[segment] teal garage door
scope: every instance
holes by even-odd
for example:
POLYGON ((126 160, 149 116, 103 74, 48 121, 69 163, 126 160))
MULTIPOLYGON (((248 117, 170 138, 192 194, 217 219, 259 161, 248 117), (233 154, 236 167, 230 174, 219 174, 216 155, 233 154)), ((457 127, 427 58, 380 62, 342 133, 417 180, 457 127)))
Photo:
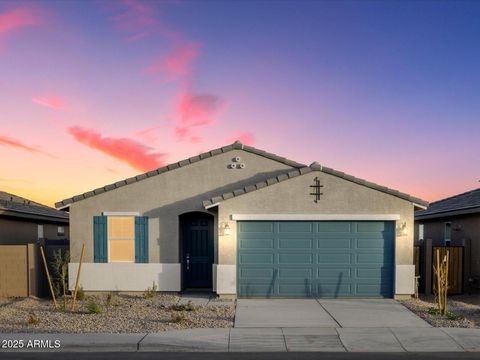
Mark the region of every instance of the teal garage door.
POLYGON ((239 297, 323 297, 327 298, 346 297, 393 297, 394 241, 394 222, 372 221, 357 222, 331 221, 239 221, 237 239, 237 291, 239 297))

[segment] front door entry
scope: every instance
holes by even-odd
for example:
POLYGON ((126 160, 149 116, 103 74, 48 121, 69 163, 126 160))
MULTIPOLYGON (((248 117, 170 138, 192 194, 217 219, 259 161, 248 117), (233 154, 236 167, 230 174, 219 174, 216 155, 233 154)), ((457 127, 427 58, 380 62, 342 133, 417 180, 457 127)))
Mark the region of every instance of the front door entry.
POLYGON ((183 288, 212 288, 212 266, 214 258, 213 223, 213 216, 203 213, 192 213, 181 217, 183 242, 182 251, 183 283, 183 288))

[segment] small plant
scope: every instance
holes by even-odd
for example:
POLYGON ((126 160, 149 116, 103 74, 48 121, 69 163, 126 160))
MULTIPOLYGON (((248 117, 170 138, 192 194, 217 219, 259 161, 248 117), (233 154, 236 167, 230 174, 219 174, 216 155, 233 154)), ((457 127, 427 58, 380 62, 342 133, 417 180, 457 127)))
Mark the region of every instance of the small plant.
POLYGON ((34 312, 30 313, 28 317, 27 322, 30 325, 38 325, 40 323, 40 319, 34 312))
POLYGON ((54 288, 55 296, 59 297, 63 295, 65 302, 65 296, 68 291, 68 264, 70 261, 70 255, 68 250, 62 253, 62 249, 58 249, 53 252, 53 260, 50 264, 52 269, 52 273, 54 282, 53 286, 54 288))
POLYGON ((105 298, 105 304, 106 308, 109 308, 111 305, 112 300, 113 296, 112 293, 108 293, 105 298))
POLYGON ((102 310, 100 306, 96 303, 94 299, 90 299, 86 307, 88 312, 91 314, 98 314, 102 312, 102 310))
POLYGON ((76 299, 80 301, 86 300, 85 299, 85 293, 82 287, 79 287, 77 290, 77 292, 76 299))
POLYGON ((194 311, 196 310, 192 303, 190 301, 186 304, 175 304, 170 307, 171 310, 176 311, 194 311))
POLYGON ((157 285, 153 281, 152 287, 148 287, 144 292, 144 298, 149 299, 147 298, 152 298, 156 295, 157 289, 157 285))
POLYGON ((185 320, 185 318, 182 314, 174 313, 171 316, 171 322, 175 323, 179 323, 185 320))
POLYGON ((442 314, 441 310, 437 309, 439 308, 430 307, 427 312, 431 315, 440 316, 444 316, 449 320, 456 320, 460 318, 462 317, 452 312, 448 311, 444 314, 442 314))

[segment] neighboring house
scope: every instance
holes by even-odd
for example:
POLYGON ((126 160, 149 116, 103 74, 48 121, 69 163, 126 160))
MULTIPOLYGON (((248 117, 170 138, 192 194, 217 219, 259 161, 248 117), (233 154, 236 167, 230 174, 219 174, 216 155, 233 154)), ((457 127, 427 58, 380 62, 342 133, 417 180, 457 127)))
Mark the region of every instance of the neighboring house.
POLYGON ((0 245, 15 245, 36 244, 39 239, 66 239, 69 235, 69 217, 67 213, 55 209, 9 193, 0 191, 0 245))
POLYGON ((43 265, 40 260, 38 244, 46 245, 46 255, 47 261, 51 259, 52 251, 57 248, 68 249, 69 218, 67 213, 52 208, 12 194, 0 191, 0 297, 6 297, 17 296, 22 297, 31 295, 40 296, 46 295, 46 280, 43 265))
POLYGON ((463 246, 467 245, 469 247, 470 259, 465 259, 468 266, 464 269, 468 274, 466 275, 476 277, 480 276, 480 188, 431 203, 427 210, 417 212, 415 215, 415 240, 420 241, 431 238, 433 246, 463 246))
POLYGON ((258 297, 395 297, 410 296, 414 291, 413 242, 414 210, 428 206, 425 201, 354 177, 314 163, 308 166, 235 142, 236 143, 58 202, 55 207, 70 212, 71 244, 70 284, 72 285, 78 268, 81 249, 85 244, 85 253, 79 282, 85 291, 142 291, 155 283, 160 291, 179 291, 196 288, 212 290, 221 296, 258 297))

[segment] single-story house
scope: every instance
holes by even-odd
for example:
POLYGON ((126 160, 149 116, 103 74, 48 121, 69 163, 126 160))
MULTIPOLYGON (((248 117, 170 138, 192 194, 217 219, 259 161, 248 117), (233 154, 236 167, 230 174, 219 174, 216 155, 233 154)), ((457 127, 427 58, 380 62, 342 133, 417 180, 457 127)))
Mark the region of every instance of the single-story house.
POLYGON ((69 233, 69 218, 68 213, 47 206, 4 191, 0 191, 0 245, 16 245, 35 244, 41 239, 48 239, 53 240, 68 239, 69 233))
POLYGON ((67 213, 55 209, 10 193, 0 191, 0 297, 18 296, 22 297, 31 295, 38 296, 46 295, 44 290, 46 282, 43 265, 40 260, 38 244, 50 244, 47 250, 47 259, 50 259, 51 252, 57 244, 64 248, 68 248, 69 226, 69 217, 67 213))
MULTIPOLYGON (((465 247, 464 265, 465 279, 480 279, 480 188, 437 201, 431 203, 428 209, 416 212, 415 217, 415 242, 420 244, 423 240, 432 239, 432 246, 460 246, 465 247)), ((476 286, 480 286, 478 282, 476 286)))
POLYGON ((314 163, 309 166, 237 142, 107 186, 58 202, 55 207, 70 212, 71 240, 71 261, 69 273, 72 285, 78 268, 81 249, 85 244, 85 253, 79 282, 85 291, 143 291, 154 283, 159 291, 179 291, 196 288, 208 289, 223 297, 395 297, 410 296, 414 291, 413 240, 414 210, 426 208, 428 202, 314 163))

